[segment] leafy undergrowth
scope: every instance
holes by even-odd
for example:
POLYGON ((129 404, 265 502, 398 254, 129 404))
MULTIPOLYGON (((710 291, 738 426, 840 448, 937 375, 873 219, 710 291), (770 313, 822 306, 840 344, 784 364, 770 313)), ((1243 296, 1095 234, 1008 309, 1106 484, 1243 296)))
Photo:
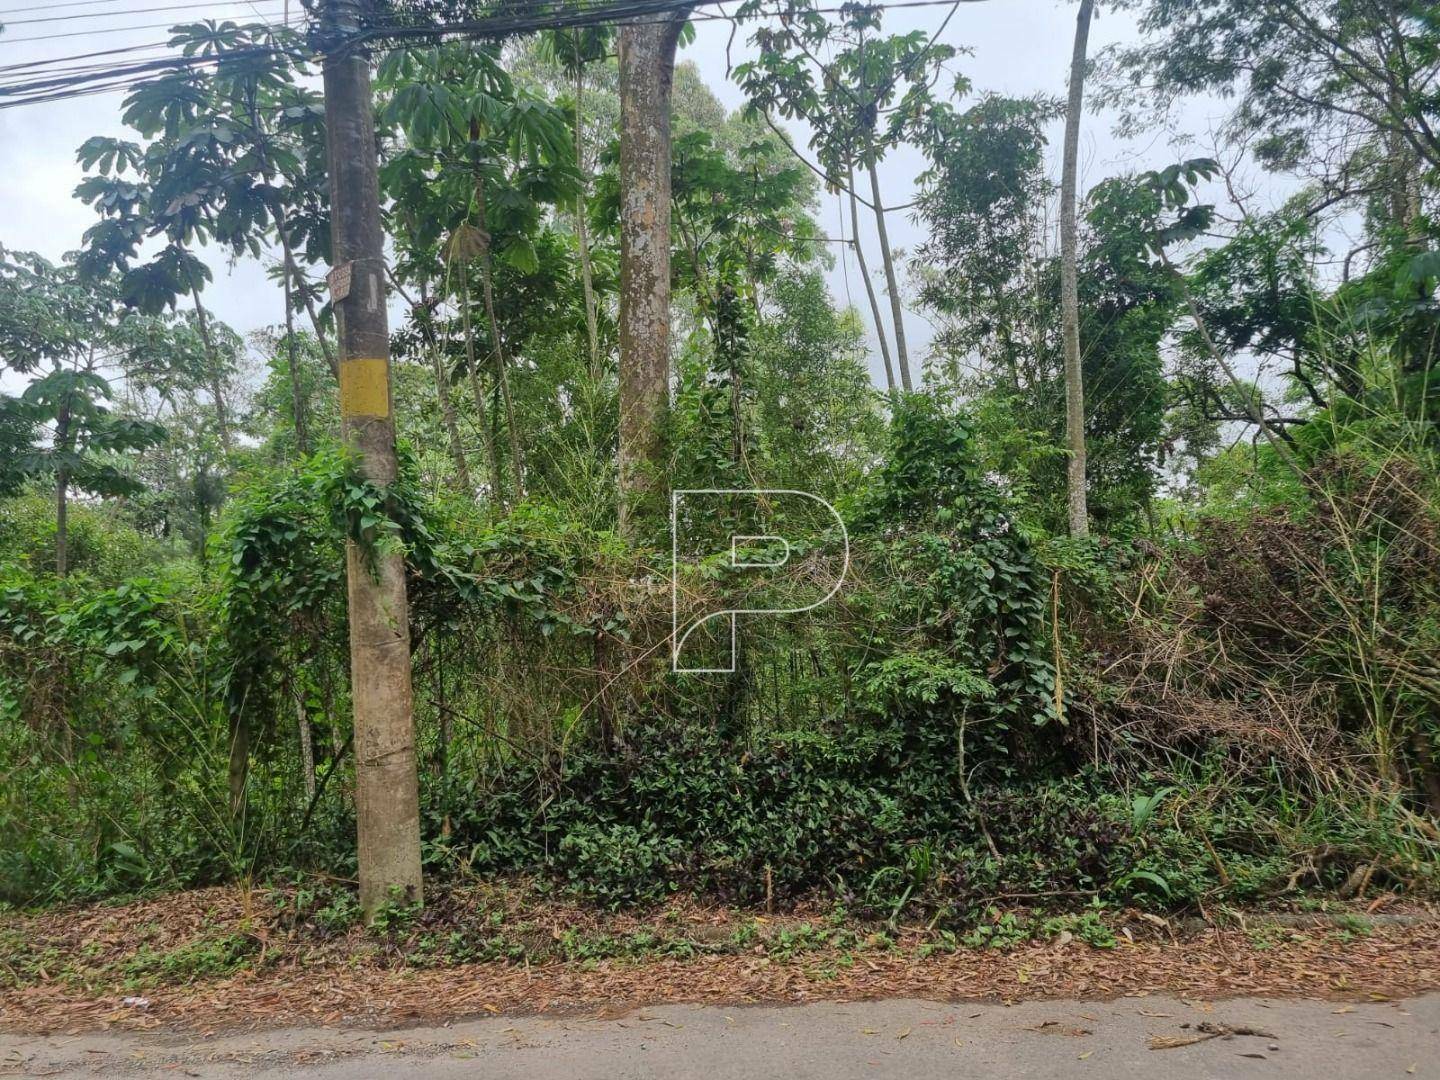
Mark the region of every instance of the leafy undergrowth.
POLYGON ((1218 993, 1245 991, 1250 984, 1308 994, 1396 987, 1404 992, 1440 986, 1440 931, 1427 907, 1399 904, 1325 905, 1327 912, 1230 913, 1224 928, 1193 921, 1189 924, 1130 909, 1047 914, 1023 909, 993 910, 967 932, 858 921, 837 908, 805 905, 777 916, 683 900, 648 909, 617 912, 556 901, 525 880, 436 889, 425 909, 386 908, 370 929, 362 926, 349 889, 313 881, 268 888, 212 888, 141 901, 0 917, 0 1026, 42 1028, 73 1014, 74 1025, 284 1021, 265 1002, 313 998, 336 1006, 316 1019, 373 1017, 379 986, 387 1008, 409 995, 415 1014, 603 1006, 610 1002, 709 999, 759 1000, 911 992, 980 996, 1120 992, 1125 978, 1143 989, 1176 990, 1174 964, 1182 965, 1181 990, 1202 973, 1218 993), (446 987, 432 1002, 413 996, 435 980, 446 987), (237 998, 259 1002, 242 1018, 231 1003, 237 998), (1389 965, 1390 950, 1402 950, 1406 961, 1389 965), (531 990, 548 985, 555 991, 537 999, 531 990))

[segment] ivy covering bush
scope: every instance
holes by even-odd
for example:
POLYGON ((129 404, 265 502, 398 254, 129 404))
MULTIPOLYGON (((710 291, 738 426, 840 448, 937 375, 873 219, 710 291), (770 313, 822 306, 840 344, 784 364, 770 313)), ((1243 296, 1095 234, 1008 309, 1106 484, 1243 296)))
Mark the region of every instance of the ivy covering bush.
MULTIPOLYGON (((1174 618, 1152 590, 1165 574, 1172 606, 1209 563, 1156 557, 1133 545, 1057 543, 1031 537, 1000 485, 983 471, 966 416, 919 397, 898 412, 885 465, 846 503, 854 555, 851 579, 826 618, 747 623, 751 669, 732 676, 673 675, 642 660, 585 675, 601 641, 629 659, 669 612, 644 582, 659 558, 530 506, 483 526, 405 482, 382 501, 337 453, 313 456, 303 470, 263 475, 230 504, 201 574, 170 572, 105 588, 90 576, 49 581, 12 564, 0 586, 0 701, 5 769, 34 777, 0 796, 0 879, 12 903, 224 880, 293 865, 348 872, 351 858, 342 545, 401 544, 411 565, 428 865, 439 874, 539 873, 557 887, 610 905, 655 901, 683 889, 752 905, 831 895, 853 909, 891 918, 907 907, 960 923, 1005 900, 1063 907, 1102 902, 1181 906, 1219 897, 1255 901, 1298 887, 1340 888, 1357 867, 1378 866, 1394 880, 1422 889, 1435 869, 1401 799, 1346 806, 1335 767, 1295 757, 1286 743, 1248 745, 1246 684, 1227 685, 1218 667, 1171 671, 1173 692, 1232 721, 1146 743, 1146 706, 1099 669, 1153 678, 1153 665, 1134 644, 1117 668, 1118 595, 1129 582, 1149 582, 1152 626, 1174 618), (603 691, 613 712, 611 742, 600 739, 596 702, 603 691), (295 745, 302 720, 309 733, 309 773, 295 745), (752 661, 767 655, 790 658, 784 672, 752 661)), ((1314 667, 1309 692, 1343 700, 1345 674, 1314 667)), ((1331 722, 1323 737, 1342 747, 1366 732, 1331 722)), ((1274 528, 1268 511, 1215 528, 1274 528)), ((1227 603, 1245 603, 1233 572, 1227 603)))

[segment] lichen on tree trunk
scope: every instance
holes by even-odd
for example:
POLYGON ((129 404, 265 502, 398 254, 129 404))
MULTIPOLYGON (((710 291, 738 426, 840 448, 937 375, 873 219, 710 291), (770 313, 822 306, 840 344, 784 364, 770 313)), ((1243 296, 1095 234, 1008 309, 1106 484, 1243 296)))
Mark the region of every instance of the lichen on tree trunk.
POLYGON ((1084 391, 1079 333, 1076 205, 1077 201, 1078 143, 1089 28, 1095 0, 1081 0, 1073 49, 1063 147, 1060 217, 1061 277, 1061 302, 1064 345, 1064 374, 1066 405, 1068 523, 1071 537, 1088 536, 1084 391))
POLYGON ((640 519, 658 513, 665 487, 666 456, 665 431, 669 400, 671 91, 676 46, 685 15, 681 10, 667 20, 623 25, 619 36, 620 142, 620 216, 621 272, 619 304, 620 363, 619 368, 619 516, 621 531, 634 536, 640 519))

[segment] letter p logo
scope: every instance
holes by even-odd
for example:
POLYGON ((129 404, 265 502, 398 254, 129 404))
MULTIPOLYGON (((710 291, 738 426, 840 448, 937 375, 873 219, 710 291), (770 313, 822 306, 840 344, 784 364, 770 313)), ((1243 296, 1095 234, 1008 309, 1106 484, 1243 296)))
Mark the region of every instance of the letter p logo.
POLYGON ((671 669, 678 673, 730 673, 736 670, 739 616, 771 616, 802 613, 822 605, 837 594, 849 569, 849 539, 842 518, 828 502, 806 492, 788 489, 682 489, 671 493, 672 577, 671 669))

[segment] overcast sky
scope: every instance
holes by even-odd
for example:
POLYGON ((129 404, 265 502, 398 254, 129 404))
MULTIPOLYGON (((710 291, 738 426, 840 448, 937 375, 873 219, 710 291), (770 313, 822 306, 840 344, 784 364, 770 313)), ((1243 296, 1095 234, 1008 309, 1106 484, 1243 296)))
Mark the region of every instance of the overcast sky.
MULTIPOLYGON (((11 249, 34 250, 54 260, 75 247, 95 214, 71 196, 82 175, 73 152, 91 134, 126 134, 119 120, 120 95, 113 94, 0 111, 0 153, 8 166, 0 174, 0 243, 11 249)), ((1055 0, 994 0, 962 4, 944 31, 943 42, 972 52, 952 62, 980 92, 1064 94, 1072 42, 1075 4, 1055 0)), ((166 19, 212 17, 252 21, 258 16, 280 20, 285 0, 242 0, 238 3, 188 1, 192 8, 173 14, 123 14, 113 9, 132 6, 125 0, 97 0, 82 19, 21 25, 16 20, 70 15, 76 8, 16 13, 0 41, 0 65, 164 41, 166 19), (41 41, 24 39, 63 33, 70 36, 41 41)), ((278 290, 265 280, 262 266, 250 260, 232 266, 212 254, 216 279, 205 294, 212 309, 241 332, 277 323, 283 318, 278 290)), ((1082 188, 1118 171, 1152 168, 1186 155, 1164 134, 1133 142, 1114 137, 1108 116, 1087 114, 1081 145, 1082 188)), ((726 77, 727 22, 703 21, 681 58, 694 61, 719 99, 731 109, 743 104, 740 92, 726 77)), ((909 203, 924 159, 916 151, 902 151, 887 158, 881 172, 887 206, 909 203)), ((885 18, 888 31, 937 30, 949 7, 894 8, 885 18)), ((1091 29, 1091 55, 1117 41, 1133 40, 1136 30, 1128 15, 1102 12, 1091 29)), ((854 258, 847 256, 830 273, 831 290, 841 303, 850 298, 868 316, 854 258)), ((1202 138, 1225 112, 1220 102, 1191 102, 1179 121, 1187 133, 1202 138)), ((890 215, 890 239, 895 248, 910 250, 924 237, 907 212, 890 215)), ((908 304, 907 335, 916 372, 932 329, 908 304)), ((821 206, 821 224, 830 236, 843 233, 836 200, 829 196, 821 206)), ((876 240, 862 214, 862 243, 867 244, 872 271, 879 275, 876 240)), ((736 33, 730 58, 737 63, 750 52, 743 29, 736 33)), ((38 6, 39 0, 0 0, 0 9, 38 6)), ((1052 175, 1058 176, 1058 129, 1052 137, 1052 175)), ((798 126, 791 131, 797 146, 805 147, 809 132, 798 126)), ((883 378, 877 355, 871 362, 879 380, 883 378)), ((156 0, 155 8, 182 0, 156 0)), ((875 286, 884 295, 882 275, 875 286)))

